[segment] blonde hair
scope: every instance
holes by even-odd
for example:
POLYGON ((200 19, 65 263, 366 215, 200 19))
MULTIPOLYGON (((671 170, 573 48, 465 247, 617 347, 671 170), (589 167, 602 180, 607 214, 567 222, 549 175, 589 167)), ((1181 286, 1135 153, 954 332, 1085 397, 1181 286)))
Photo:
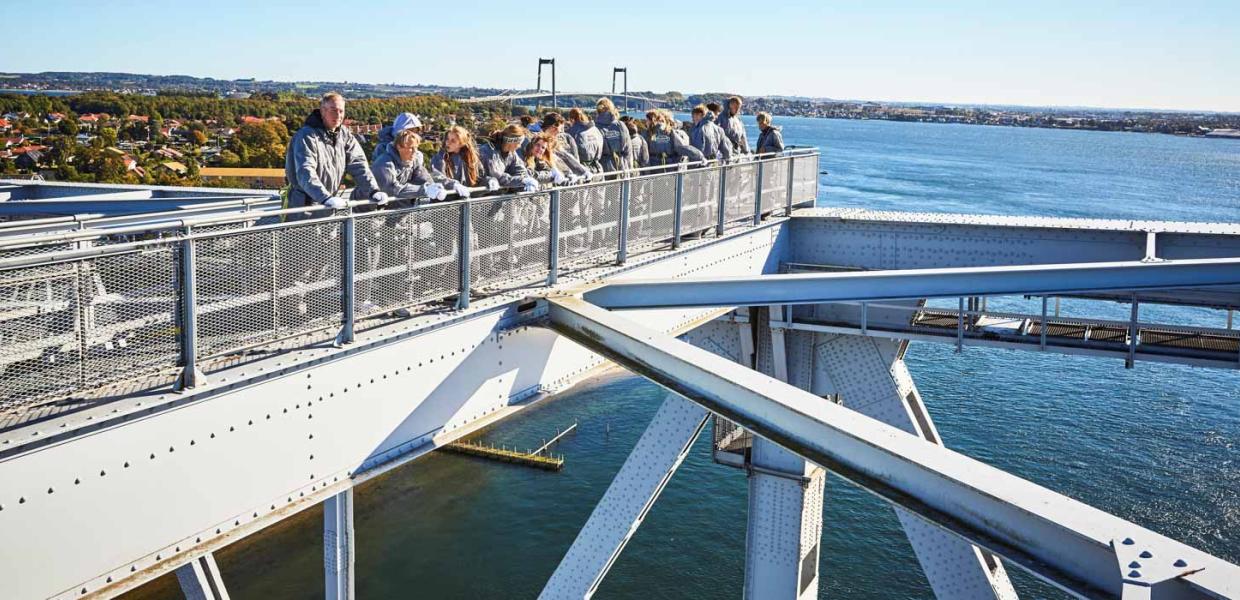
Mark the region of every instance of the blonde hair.
POLYGON ((585 112, 578 108, 575 107, 569 110, 567 117, 569 120, 575 123, 581 123, 588 122, 589 119, 585 112))
POLYGON ((420 144, 421 140, 420 136, 412 129, 406 129, 397 133, 394 139, 394 146, 401 147, 411 146, 415 148, 420 144))
POLYGON ((475 145, 472 134, 465 128, 459 125, 452 125, 445 134, 444 161, 444 175, 449 178, 458 180, 471 186, 477 185, 479 169, 479 163, 478 151, 475 145), (461 179, 453 173, 453 165, 446 147, 446 139, 452 135, 456 135, 461 144, 459 151, 468 173, 464 173, 466 180, 461 179))
POLYGON ((767 112, 763 111, 756 114, 756 121, 759 123, 764 123, 769 124, 771 121, 771 115, 767 112))
POLYGON ((526 148, 524 157, 527 167, 533 169, 535 166, 536 159, 541 159, 551 166, 555 166, 554 154, 558 140, 557 136, 553 136, 545 133, 540 133, 530 138, 526 148), (536 146, 539 142, 544 142, 544 151, 540 154, 535 151, 536 146))
POLYGON ((698 104, 691 109, 691 114, 695 114, 704 115, 707 111, 707 107, 702 104, 698 104))
POLYGON ((611 98, 603 97, 596 102, 596 112, 607 112, 615 114, 617 110, 611 98))

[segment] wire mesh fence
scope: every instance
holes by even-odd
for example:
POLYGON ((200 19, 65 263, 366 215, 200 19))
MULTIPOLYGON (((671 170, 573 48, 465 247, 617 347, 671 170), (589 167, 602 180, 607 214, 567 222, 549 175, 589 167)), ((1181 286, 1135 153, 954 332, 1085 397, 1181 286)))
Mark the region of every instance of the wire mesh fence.
POLYGON ((577 268, 615 260, 618 250, 619 221, 622 187, 622 182, 616 181, 603 184, 562 191, 560 195, 560 226, 558 250, 560 267, 577 268))
POLYGON ((793 203, 811 203, 816 199, 818 176, 818 154, 810 154, 791 158, 794 177, 793 192, 793 203))
POLYGON ((757 163, 744 163, 729 167, 726 171, 725 198, 724 209, 726 223, 734 223, 740 221, 752 220, 754 216, 757 163))
POLYGON ((686 171, 684 174, 681 217, 681 234, 688 236, 717 226, 718 207, 720 191, 719 187, 723 177, 719 169, 710 168, 686 171))
POLYGON ((479 200, 470 205, 471 222, 470 281, 471 287, 490 291, 520 286, 546 278, 549 262, 550 194, 479 200))
POLYGON ((627 242, 630 256, 670 244, 671 237, 673 233, 676 184, 677 175, 673 173, 635 180, 630 183, 629 218, 627 242))
MULTIPOLYGON (((42 243, 0 252, 0 299, 0 411, 79 393, 144 374, 175 373, 184 363, 182 303, 186 298, 182 269, 192 261, 194 267, 193 312, 198 357, 208 359, 283 340, 331 339, 343 324, 344 294, 353 293, 354 317, 366 318, 476 290, 485 293, 538 283, 548 277, 550 242, 556 235, 558 265, 569 271, 614 262, 618 255, 623 188, 629 186, 626 251, 629 256, 669 246, 674 232, 677 180, 681 180, 681 235, 688 236, 717 227, 722 196, 725 221, 738 226, 753 221, 757 163, 744 163, 605 182, 559 190, 559 231, 551 231, 550 194, 520 195, 353 215, 353 282, 342 282, 345 218, 319 219, 284 225, 243 220, 192 227, 192 238, 182 232, 97 238, 88 243, 42 243), (141 239, 150 241, 85 258, 57 258, 51 253, 126 243, 141 239), (468 249, 470 280, 462 286, 460 256, 468 249), (29 264, 30 255, 45 253, 55 262, 29 264), (461 240, 462 216, 470 217, 469 239, 461 240)), ((817 154, 785 157, 763 163, 761 206, 764 213, 787 206, 788 166, 793 164, 793 202, 812 201, 817 185, 817 154)))
POLYGON ((356 295, 355 307, 356 315, 361 318, 453 295, 459 292, 459 272, 458 261, 460 226, 460 209, 455 206, 421 208, 388 213, 377 213, 356 217, 355 272, 354 291, 356 295))
POLYGON ((764 214, 771 213, 786 208, 787 204, 788 173, 786 160, 770 160, 763 163, 761 207, 764 214))

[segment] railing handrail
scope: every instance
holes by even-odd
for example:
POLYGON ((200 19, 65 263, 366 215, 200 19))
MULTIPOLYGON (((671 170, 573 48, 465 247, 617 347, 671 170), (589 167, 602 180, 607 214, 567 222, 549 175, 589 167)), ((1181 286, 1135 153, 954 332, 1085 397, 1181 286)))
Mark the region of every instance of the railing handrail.
MULTIPOLYGON (((117 374, 158 373, 180 365, 179 385, 192 386, 203 380, 198 361, 339 327, 338 344, 352 342, 355 323, 380 313, 456 296, 458 308, 467 308, 474 290, 498 290, 510 285, 555 285, 557 274, 604 264, 622 264, 630 256, 660 248, 679 248, 682 235, 758 225, 764 215, 790 215, 793 208, 813 199, 817 176, 797 168, 803 156, 817 162, 817 151, 808 150, 730 162, 713 161, 683 168, 673 165, 604 176, 590 182, 536 191, 444 201, 391 210, 356 212, 375 205, 369 200, 350 201, 339 211, 322 205, 179 220, 181 236, 93 246, 0 259, 0 271, 8 297, 2 317, 8 320, 32 320, 34 334, 0 342, 3 365, 27 364, 41 356, 81 367, 67 377, 25 376, 25 367, 0 371, 0 379, 19 400, 68 393, 115 382, 117 374), (112 339, 136 335, 153 327, 176 340, 178 351, 129 350, 131 343, 111 345, 112 339), (319 217, 208 231, 203 226, 307 214, 319 217), (118 360, 132 369, 92 368, 87 358, 102 346, 108 347, 98 360, 118 360), (785 161, 789 179, 760 177, 765 165, 785 161), (234 316, 259 319, 233 333, 224 324, 234 316), (94 310, 98 307, 151 306, 140 311, 94 310), (72 325, 44 325, 51 312, 72 325), (240 244, 207 242, 256 236, 240 244), (135 254, 108 264, 97 260, 135 254), (315 302, 315 312, 307 313, 306 302, 315 302), (314 271, 298 271, 307 260, 314 271)), ((108 230, 109 234, 147 233, 164 230, 132 225, 108 230)), ((73 236, 46 236, 64 243, 80 239, 73 236)))
MULTIPOLYGON (((146 226, 119 227, 102 232, 76 232, 56 235, 38 236, 37 240, 0 240, 0 249, 80 242, 111 235, 135 234, 189 227, 230 224, 295 214, 334 212, 323 205, 309 206, 247 213, 218 215, 170 221, 168 227, 153 228, 146 226)), ((4 259, 0 259, 0 271, 46 264, 52 264, 82 258, 94 258, 130 252, 153 246, 165 245, 177 240, 216 237, 236 232, 226 230, 217 232, 195 232, 190 235, 78 249, 71 249, 4 259)), ((546 195, 552 190, 566 191, 611 185, 620 179, 600 179, 570 186, 559 186, 543 190, 429 203, 409 208, 384 211, 390 215, 401 214, 406 211, 429 210, 462 202, 491 202, 523 197, 546 195)), ((720 170, 730 167, 753 164, 757 161, 726 161, 710 160, 685 163, 691 171, 720 170)), ((778 160, 789 160, 818 154, 818 148, 806 148, 786 151, 761 160, 766 162, 778 160)), ((662 171, 628 179, 642 180, 675 173, 677 164, 644 169, 662 171)), ((304 224, 306 221, 290 221, 249 228, 247 232, 304 224)), ((374 205, 369 199, 349 202, 349 208, 374 205)), ((312 219, 321 223, 333 218, 329 216, 312 219)))
MULTIPOLYGON (((85 229, 64 233, 32 234, 28 237, 0 238, 0 249, 15 248, 30 248, 48 245, 88 241, 111 235, 122 235, 172 230, 205 225, 217 225, 255 221, 263 218, 323 210, 320 205, 307 207, 249 212, 239 212, 197 217, 174 217, 176 210, 150 214, 153 218, 165 214, 173 217, 161 223, 118 227, 105 230, 85 229)), ((623 172, 622 177, 634 179, 664 174, 680 168, 695 169, 721 169, 731 165, 749 164, 818 154, 818 148, 791 148, 780 153, 738 155, 746 158, 742 160, 724 161, 716 159, 694 161, 630 169, 623 172)), ((479 200, 515 196, 545 194, 551 189, 568 190, 603 185, 615 180, 601 177, 597 180, 568 186, 558 186, 535 192, 523 192, 478 198, 479 200)), ((101 220, 77 220, 70 216, 66 222, 88 223, 101 220)), ((240 198, 240 205, 247 205, 256 198, 240 198)), ((102 220, 120 220, 137 216, 131 215, 126 217, 108 217, 102 220)), ((5 261, 0 261, 0 269, 4 268, 5 261)), ((430 205, 444 205, 443 201, 430 205)), ((484 188, 470 188, 478 191, 484 188)))

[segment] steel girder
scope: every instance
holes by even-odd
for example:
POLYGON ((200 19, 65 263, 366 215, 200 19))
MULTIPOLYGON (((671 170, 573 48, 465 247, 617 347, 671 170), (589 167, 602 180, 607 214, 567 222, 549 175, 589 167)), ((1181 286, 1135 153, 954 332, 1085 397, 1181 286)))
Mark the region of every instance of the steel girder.
POLYGON ((864 487, 883 498, 1008 559, 1067 591, 1086 597, 1118 597, 1130 586, 1152 585, 1174 597, 1240 597, 1240 567, 1072 499, 849 410, 761 373, 736 367, 734 362, 646 328, 575 297, 548 298, 551 325, 557 332, 776 443, 864 487), (1121 570, 1116 551, 1133 547, 1148 550, 1152 555, 1142 567, 1121 570))
POLYGON ((1034 294, 1198 287, 1240 284, 1240 258, 1224 258, 1145 262, 1139 261, 1091 263, 825 273, 804 273, 756 276, 643 280, 619 280, 586 292, 583 299, 598 306, 617 309, 764 305, 769 304, 813 304, 829 302, 952 297, 975 295, 1034 294))

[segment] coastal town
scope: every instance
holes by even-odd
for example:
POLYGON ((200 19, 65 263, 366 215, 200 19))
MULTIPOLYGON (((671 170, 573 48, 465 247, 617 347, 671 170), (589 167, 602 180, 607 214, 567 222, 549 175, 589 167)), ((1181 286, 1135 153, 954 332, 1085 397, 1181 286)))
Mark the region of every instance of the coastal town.
MULTIPOLYGON (((415 112, 427 122, 426 151, 431 150, 438 134, 452 124, 497 123, 539 110, 539 101, 464 103, 462 99, 507 94, 520 97, 521 91, 425 85, 380 85, 340 82, 281 82, 102 73, 41 73, 37 74, 0 74, 0 177, 105 183, 276 188, 283 186, 283 155, 289 138, 320 93, 336 89, 360 101, 351 105, 348 126, 371 148, 378 130, 398 112, 415 112)), ((746 98, 746 110, 784 116, 1132 132, 1240 140, 1240 113, 1068 108, 964 106, 759 96, 746 98)), ((672 92, 632 92, 634 96, 683 113, 696 104, 726 99, 730 92, 687 94, 672 92)), ((596 98, 565 93, 558 98, 559 107, 590 106, 596 98)))

